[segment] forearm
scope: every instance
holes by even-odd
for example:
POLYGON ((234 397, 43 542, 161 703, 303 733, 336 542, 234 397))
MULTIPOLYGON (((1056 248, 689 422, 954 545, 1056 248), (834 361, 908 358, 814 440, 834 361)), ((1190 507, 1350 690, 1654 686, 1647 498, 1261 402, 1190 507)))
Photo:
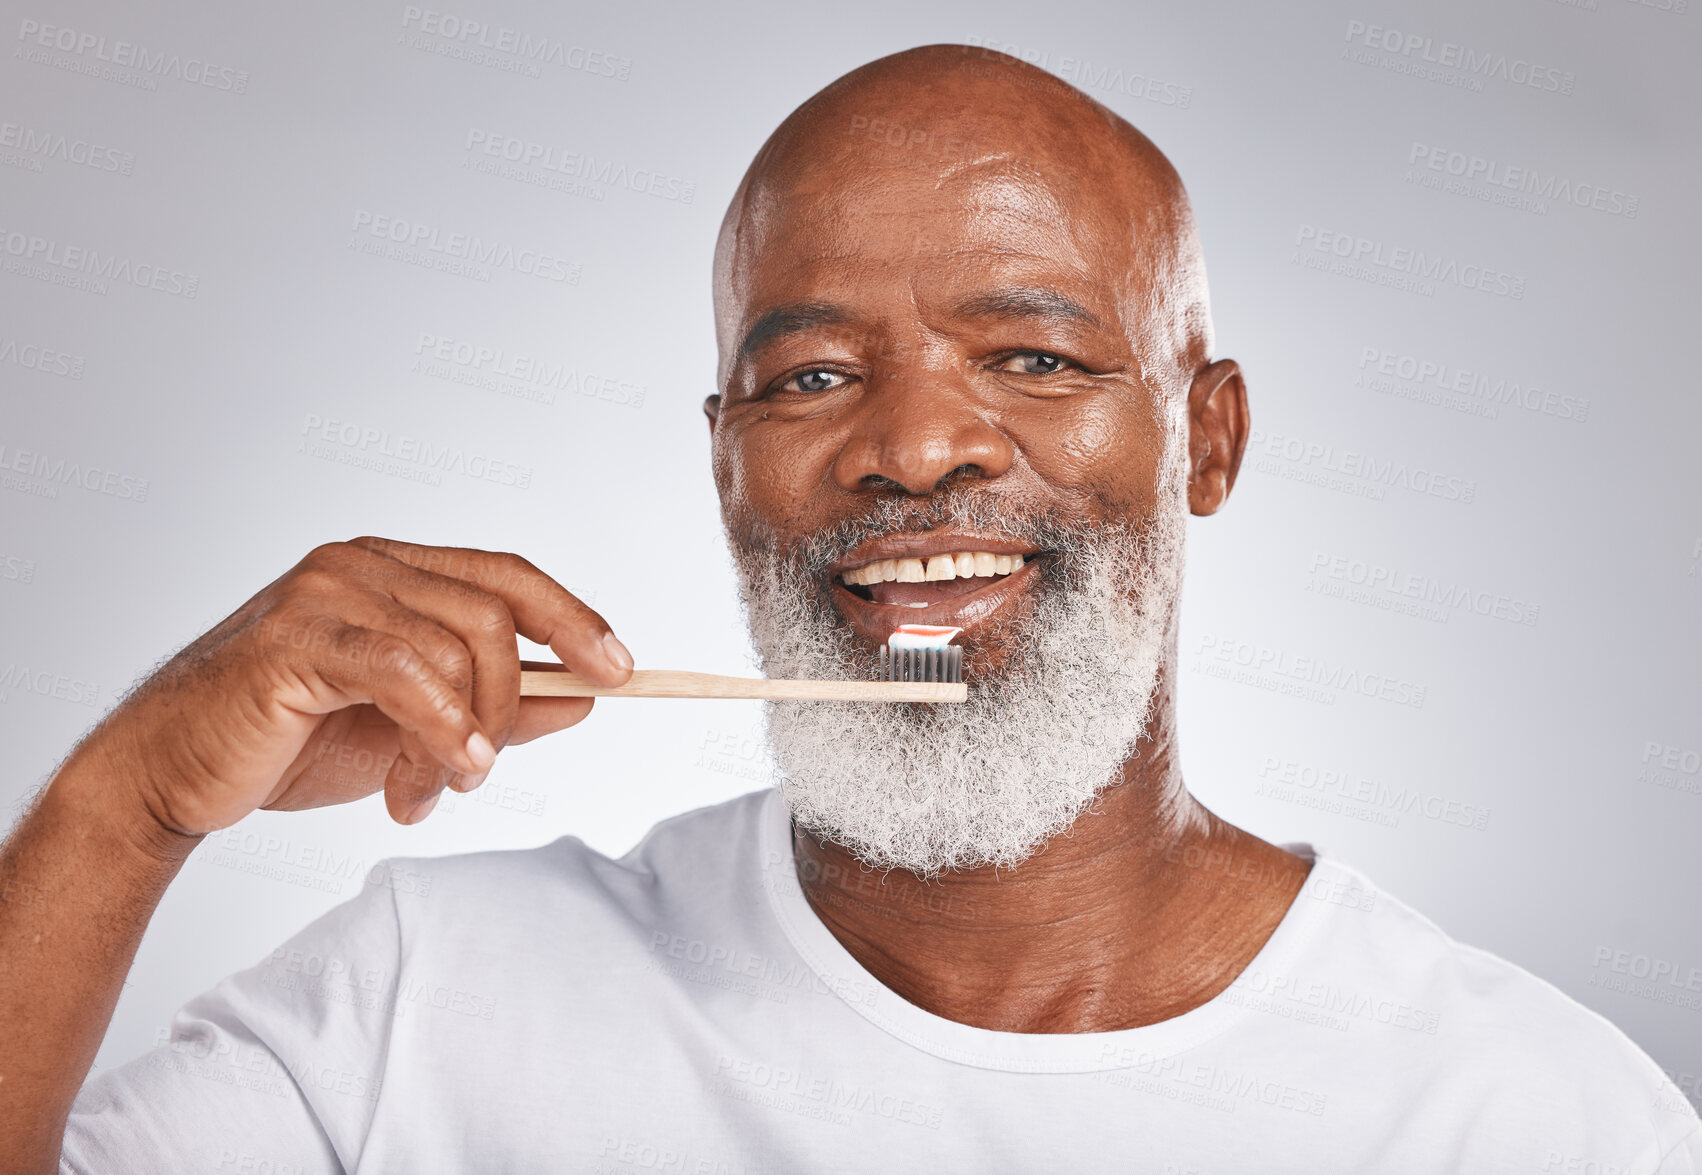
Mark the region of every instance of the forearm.
POLYGON ((88 741, 60 768, 40 799, 0 849, 0 1037, 0 1170, 24 1172, 56 1172, 63 1129, 72 1103, 103 1038, 130 965, 155 907, 197 840, 164 830, 138 805, 119 802, 130 790, 94 740, 88 741))

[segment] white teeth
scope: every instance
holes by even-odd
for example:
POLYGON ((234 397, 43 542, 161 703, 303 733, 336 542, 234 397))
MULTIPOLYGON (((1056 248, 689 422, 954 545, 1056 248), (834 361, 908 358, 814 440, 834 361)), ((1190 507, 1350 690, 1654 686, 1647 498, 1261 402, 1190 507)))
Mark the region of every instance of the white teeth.
POLYGON ((985 577, 1008 574, 1020 569, 1024 562, 1024 556, 965 551, 920 558, 884 559, 841 572, 841 579, 846 585, 865 586, 888 582, 906 583, 944 581, 960 578, 985 577))

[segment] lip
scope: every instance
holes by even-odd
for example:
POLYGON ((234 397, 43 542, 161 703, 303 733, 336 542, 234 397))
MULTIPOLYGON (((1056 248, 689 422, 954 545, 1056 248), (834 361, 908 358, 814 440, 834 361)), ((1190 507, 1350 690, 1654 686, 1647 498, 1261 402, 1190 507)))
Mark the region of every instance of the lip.
MULTIPOLYGON (((825 570, 835 580, 844 572, 878 560, 904 558, 924 558, 967 551, 995 554, 1034 556, 1039 551, 1031 545, 954 530, 932 530, 889 535, 858 546, 825 570)), ((918 613, 922 610, 903 609, 918 613)))

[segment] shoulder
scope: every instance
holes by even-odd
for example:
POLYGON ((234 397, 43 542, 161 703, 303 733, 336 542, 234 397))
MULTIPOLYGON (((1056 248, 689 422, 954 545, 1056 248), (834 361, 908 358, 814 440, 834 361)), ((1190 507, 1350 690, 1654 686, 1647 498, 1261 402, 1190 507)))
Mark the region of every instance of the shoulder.
POLYGON ((391 858, 379 863, 368 876, 368 885, 391 889, 404 926, 423 915, 433 922, 460 918, 468 906, 477 906, 501 924, 511 913, 531 919, 581 913, 588 907, 633 907, 651 903, 659 896, 690 889, 726 876, 755 859, 759 823, 769 792, 759 791, 667 818, 654 825, 634 848, 619 857, 608 856, 571 834, 533 849, 488 851, 429 858, 391 858))
MULTIPOLYGON (((1575 1150, 1606 1134, 1618 1134, 1646 1157, 1662 1156, 1699 1128, 1694 1110, 1654 1061, 1611 1022, 1541 978, 1490 951, 1459 942, 1414 908, 1373 884, 1364 874, 1330 857, 1321 855, 1302 900, 1344 903, 1324 917, 1319 955, 1358 995, 1340 997, 1367 1018, 1403 1029, 1412 1047, 1404 1050, 1429 1096, 1470 1107, 1499 1127, 1551 1131, 1558 1122, 1577 1127, 1575 1150)), ((1559 1148, 1562 1171, 1569 1151, 1559 1148)))

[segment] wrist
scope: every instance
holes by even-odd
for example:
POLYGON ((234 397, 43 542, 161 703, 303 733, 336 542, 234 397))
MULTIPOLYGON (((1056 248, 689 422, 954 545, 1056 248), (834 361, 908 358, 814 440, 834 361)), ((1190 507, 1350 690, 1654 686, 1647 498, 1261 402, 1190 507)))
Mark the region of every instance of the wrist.
POLYGON ((85 837, 96 839, 143 866, 163 866, 174 872, 201 842, 204 836, 188 834, 170 826, 145 800, 135 765, 126 765, 97 734, 76 749, 49 781, 42 805, 54 809, 54 815, 77 829, 85 837))

